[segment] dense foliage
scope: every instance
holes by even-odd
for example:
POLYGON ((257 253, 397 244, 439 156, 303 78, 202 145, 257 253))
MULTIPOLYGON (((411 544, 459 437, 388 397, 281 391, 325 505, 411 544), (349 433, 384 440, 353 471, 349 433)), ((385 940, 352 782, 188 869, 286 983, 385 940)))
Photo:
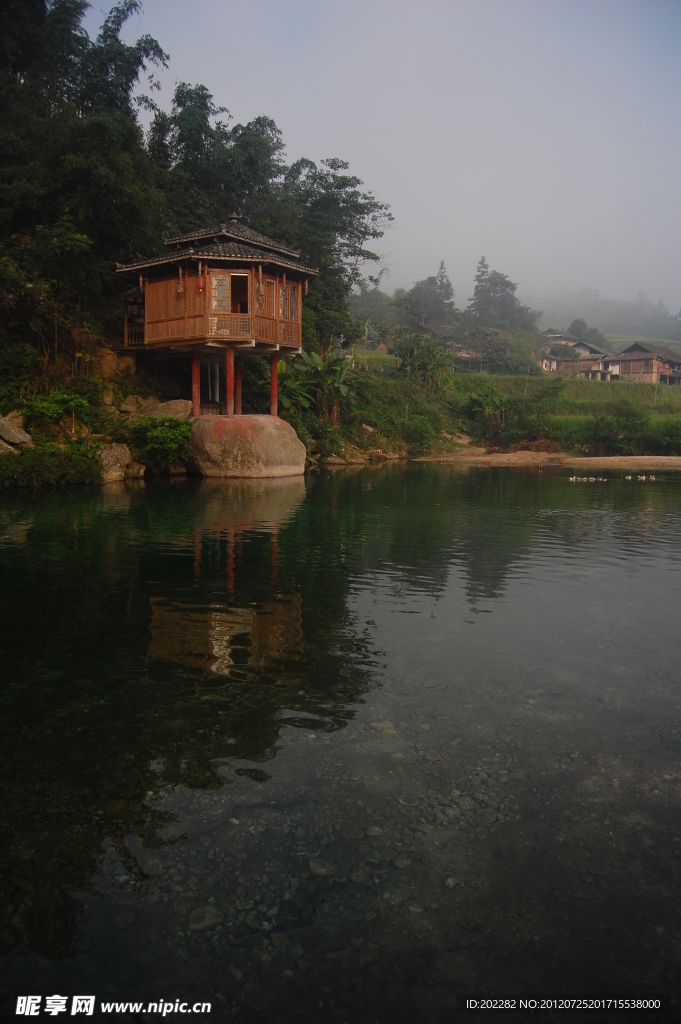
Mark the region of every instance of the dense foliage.
POLYGON ((141 416, 128 424, 123 437, 133 448, 138 459, 153 470, 161 470, 176 462, 190 460, 192 456, 190 444, 191 438, 191 423, 176 418, 161 419, 145 416, 141 416))
POLYGON ((0 485, 9 486, 60 486, 74 484, 90 484, 99 483, 101 479, 101 469, 94 452, 83 445, 74 445, 64 448, 55 444, 47 444, 12 455, 6 455, 0 459, 0 485))
POLYGON ((589 326, 586 320, 582 316, 572 320, 568 328, 569 332, 584 341, 593 343, 603 348, 607 348, 607 341, 606 337, 598 328, 589 326))
POLYGON ((158 85, 153 73, 169 61, 157 40, 145 35, 130 46, 121 40, 121 30, 130 16, 140 9, 141 0, 121 0, 112 7, 96 40, 89 39, 82 26, 87 0, 6 0, 0 9, 0 316, 3 327, 0 343, 30 343, 47 354, 56 329, 120 332, 122 312, 121 293, 130 284, 115 275, 115 264, 160 251, 162 236, 223 220, 236 211, 248 222, 301 251, 303 260, 321 270, 307 301, 304 338, 311 347, 328 348, 339 334, 353 332, 346 295, 365 263, 378 260, 369 243, 380 237, 389 212, 339 160, 331 159, 318 166, 306 159, 285 165, 280 131, 271 119, 263 115, 244 125, 235 123, 203 85, 177 84, 170 114, 159 109, 152 97, 158 85), (140 106, 152 111, 151 127, 145 135, 138 116, 140 106), (151 96, 138 93, 141 84, 151 96))
POLYGON ((542 313, 520 303, 516 295, 517 287, 505 274, 490 269, 484 257, 481 257, 476 270, 474 294, 467 311, 473 322, 479 328, 494 328, 512 332, 525 332, 535 330, 542 313))
MULTIPOLYGON (((500 374, 539 374, 541 341, 536 328, 542 313, 521 303, 516 295, 517 287, 507 276, 490 268, 483 256, 477 266, 474 294, 464 310, 457 309, 454 300, 454 293, 444 262, 440 262, 437 274, 415 283, 410 290, 397 289, 391 297, 380 289, 380 275, 360 283, 350 299, 353 312, 360 323, 364 344, 374 347, 382 343, 401 357, 412 349, 429 350, 431 363, 437 348, 443 357, 447 351, 459 367, 470 370, 500 374), (423 341, 417 346, 414 337, 420 333, 423 341)), ((409 356, 402 366, 409 373, 414 356, 409 356)))
POLYGON ((670 394, 671 404, 669 410, 658 411, 653 386, 620 383, 615 385, 596 382, 569 381, 555 377, 538 381, 525 390, 498 387, 498 382, 481 379, 477 388, 460 407, 463 419, 471 433, 479 442, 503 449, 529 447, 546 442, 552 443, 556 450, 570 451, 582 455, 677 455, 681 453, 681 421, 676 394, 670 394), (580 390, 589 398, 575 401, 580 390), (587 385, 583 390, 574 387, 582 384, 587 385))

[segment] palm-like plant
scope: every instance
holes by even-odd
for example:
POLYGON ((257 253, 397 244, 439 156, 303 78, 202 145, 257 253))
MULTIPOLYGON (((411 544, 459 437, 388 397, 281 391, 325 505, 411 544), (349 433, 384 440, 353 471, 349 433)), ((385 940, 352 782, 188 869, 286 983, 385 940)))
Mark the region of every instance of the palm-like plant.
POLYGON ((303 351, 295 361, 287 365, 280 362, 279 366, 281 375, 280 394, 283 408, 289 408, 296 405, 300 408, 309 409, 313 404, 318 418, 326 419, 330 416, 335 426, 339 422, 341 401, 350 397, 355 390, 356 380, 350 371, 348 359, 335 354, 322 358, 316 353, 303 351))

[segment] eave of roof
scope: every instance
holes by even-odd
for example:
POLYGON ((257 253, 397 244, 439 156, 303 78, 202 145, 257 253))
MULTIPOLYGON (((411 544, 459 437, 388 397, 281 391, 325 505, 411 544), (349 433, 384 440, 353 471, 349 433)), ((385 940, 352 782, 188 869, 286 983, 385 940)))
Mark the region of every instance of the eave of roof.
POLYGON ((235 219, 227 223, 199 229, 179 236, 164 238, 164 244, 168 247, 175 245, 181 246, 193 241, 199 241, 209 238, 223 237, 238 241, 250 242, 269 250, 282 253, 296 259, 300 257, 300 251, 292 249, 247 226, 240 223, 235 219))
POLYGON ((594 354, 598 355, 609 356, 613 354, 609 351, 591 342, 585 341, 580 339, 574 347, 577 347, 578 344, 581 344, 585 346, 594 354))
POLYGON ((637 351, 643 353, 656 356, 676 365, 681 365, 681 353, 675 352, 661 345, 649 344, 635 341, 632 345, 618 354, 618 358, 635 358, 637 351))
POLYGON ((556 337, 566 338, 575 341, 581 341, 582 339, 567 331, 550 328, 543 332, 541 336, 549 338, 556 337))
POLYGON ((247 262, 270 264, 296 271, 309 276, 316 277, 318 272, 294 259, 290 259, 273 252, 236 242, 219 243, 206 246, 181 250, 125 265, 117 265, 117 272, 134 271, 166 264, 176 264, 187 259, 195 261, 202 260, 219 260, 225 262, 247 262))

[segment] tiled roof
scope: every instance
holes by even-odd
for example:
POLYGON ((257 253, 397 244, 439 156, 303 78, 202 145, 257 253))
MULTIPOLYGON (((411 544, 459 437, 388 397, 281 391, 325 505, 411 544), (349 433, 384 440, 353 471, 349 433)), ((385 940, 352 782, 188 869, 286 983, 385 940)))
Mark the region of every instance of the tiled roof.
POLYGON ((201 242, 210 238, 216 239, 221 237, 253 243, 265 249, 283 253, 297 259, 300 255, 299 251, 290 248, 239 222, 235 217, 221 224, 198 229, 179 236, 164 239, 164 245, 185 247, 190 242, 201 242))
POLYGON ((553 337, 558 337, 576 341, 582 340, 575 335, 570 333, 569 331, 550 328, 543 332, 542 336, 550 338, 553 337))
POLYGON ((295 258, 289 258, 263 248, 234 241, 226 241, 186 248, 130 264, 117 266, 117 271, 132 271, 165 264, 174 264, 185 257, 194 260, 216 260, 240 262, 246 261, 271 264, 316 277, 317 271, 302 264, 295 258))
POLYGON ((653 343, 634 342, 631 346, 617 354, 617 358, 635 358, 638 350, 642 354, 647 353, 654 355, 668 362, 673 365, 681 365, 681 353, 672 350, 664 346, 653 343))
POLYGON ((611 355, 609 351, 591 341, 576 336, 567 331, 550 329, 542 333, 542 337, 552 340, 562 339, 574 347, 582 345, 588 348, 591 353, 602 355, 611 355))

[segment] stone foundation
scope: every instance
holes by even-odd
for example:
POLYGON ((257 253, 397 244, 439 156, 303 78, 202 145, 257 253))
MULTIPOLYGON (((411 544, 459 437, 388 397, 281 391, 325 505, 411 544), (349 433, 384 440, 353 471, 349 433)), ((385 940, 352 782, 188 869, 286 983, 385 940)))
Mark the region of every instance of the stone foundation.
POLYGON ((230 417, 207 415, 194 419, 192 427, 192 442, 197 470, 206 477, 239 478, 264 478, 298 476, 304 474, 306 451, 291 425, 277 417, 266 415, 251 415, 230 417))

